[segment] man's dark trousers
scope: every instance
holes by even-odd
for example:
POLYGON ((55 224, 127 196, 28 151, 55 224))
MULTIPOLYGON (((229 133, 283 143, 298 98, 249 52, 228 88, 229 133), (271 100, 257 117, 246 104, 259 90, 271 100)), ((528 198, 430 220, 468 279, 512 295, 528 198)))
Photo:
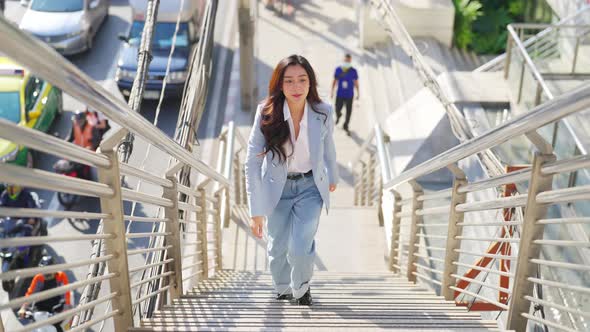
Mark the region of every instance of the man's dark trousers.
POLYGON ((337 123, 340 118, 342 114, 341 111, 343 106, 346 105, 346 112, 345 121, 343 127, 344 131, 348 131, 352 110, 353 101, 353 97, 349 98, 337 97, 336 100, 336 107, 337 123))

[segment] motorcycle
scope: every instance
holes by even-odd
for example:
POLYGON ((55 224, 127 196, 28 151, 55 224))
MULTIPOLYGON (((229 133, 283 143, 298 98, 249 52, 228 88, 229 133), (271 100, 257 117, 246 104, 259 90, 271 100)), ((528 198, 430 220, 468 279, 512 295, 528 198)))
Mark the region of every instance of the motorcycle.
MULTIPOLYGON (((56 173, 64 175, 71 177, 83 179, 88 180, 90 179, 90 166, 77 163, 69 161, 70 160, 61 159, 52 166, 56 173)), ((80 199, 79 195, 67 193, 59 192, 57 193, 58 200, 65 210, 70 210, 74 205, 78 203, 80 199)))
MULTIPOLYGON (((29 267, 36 267, 44 253, 44 245, 37 245, 35 246, 8 247, 0 249, 0 255, 2 272, 29 267)), ((32 236, 48 236, 47 223, 42 218, 33 218, 34 223, 29 223, 30 219, 15 219, 8 217, 6 218, 0 218, 0 238, 8 238, 32 236)), ((2 280, 2 287, 6 292, 11 293, 15 287, 17 280, 2 280)), ((35 208, 41 208, 41 201, 36 192, 30 192, 35 208)))
MULTIPOLYGON (((23 325, 30 324, 30 323, 46 321, 52 317, 56 314, 62 312, 64 308, 64 303, 63 299, 60 303, 53 307, 53 308, 50 312, 46 311, 37 310, 34 306, 25 311, 25 317, 20 320, 23 325)), ((30 331, 32 332, 57 332, 67 330, 70 328, 70 323, 69 321, 65 324, 61 322, 53 324, 47 324, 36 328, 30 331)))
MULTIPOLYGON (((8 247, 0 249, 0 257, 2 261, 2 273, 14 270, 37 266, 44 253, 43 245, 36 245, 34 246, 26 246, 8 247)), ((41 219, 36 219, 35 224, 29 224, 27 219, 19 219, 15 220, 10 218, 0 219, 0 238, 9 238, 33 236, 47 236, 47 223, 41 219)), ((2 287, 4 291, 11 293, 15 287, 16 279, 10 280, 2 280, 2 287)))

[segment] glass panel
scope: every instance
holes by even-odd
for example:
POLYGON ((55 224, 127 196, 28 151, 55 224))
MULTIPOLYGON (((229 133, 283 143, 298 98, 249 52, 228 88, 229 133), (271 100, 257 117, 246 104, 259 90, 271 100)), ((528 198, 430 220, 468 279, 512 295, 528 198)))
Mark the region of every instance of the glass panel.
MULTIPOLYGON (((157 23, 153 38, 153 47, 156 49, 169 49, 172 45, 173 38, 176 27, 176 23, 157 23)), ((141 21, 133 21, 129 38, 129 42, 131 45, 138 46, 140 42, 143 29, 145 22, 141 21)), ((188 23, 180 23, 176 38, 175 47, 189 47, 188 23)))
POLYGON ((33 0, 31 7, 32 10, 44 12, 69 12, 82 11, 84 7, 84 0, 62 0, 58 1, 52 0, 33 0))
POLYGON ((16 123, 20 122, 21 115, 20 114, 20 109, 19 92, 0 92, 0 118, 7 120, 11 122, 16 123))
POLYGON ((35 104, 40 94, 43 84, 41 80, 35 77, 30 77, 30 78, 25 89, 25 107, 26 111, 30 111, 35 104))

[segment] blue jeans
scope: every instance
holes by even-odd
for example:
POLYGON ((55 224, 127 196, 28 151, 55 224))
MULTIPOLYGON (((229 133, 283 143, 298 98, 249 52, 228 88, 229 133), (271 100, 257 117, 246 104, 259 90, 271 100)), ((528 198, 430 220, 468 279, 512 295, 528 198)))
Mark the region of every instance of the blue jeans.
POLYGON ((313 274, 313 269, 316 252, 314 238, 318 227, 323 201, 312 176, 293 180, 287 180, 279 202, 273 213, 268 218, 267 226, 268 238, 268 245, 267 249, 274 288, 278 294, 287 294, 292 293, 294 298, 299 298, 304 295, 309 288, 309 283, 313 274))

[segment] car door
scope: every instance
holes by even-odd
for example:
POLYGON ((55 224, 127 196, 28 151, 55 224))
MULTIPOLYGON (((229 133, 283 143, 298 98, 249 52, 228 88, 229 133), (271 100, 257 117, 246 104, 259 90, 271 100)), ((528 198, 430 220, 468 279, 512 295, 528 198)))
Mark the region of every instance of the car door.
POLYGON ((25 112, 27 124, 28 127, 43 131, 47 131, 52 121, 52 117, 50 112, 45 112, 45 108, 49 100, 48 85, 41 79, 35 76, 30 76, 25 88, 25 112))

